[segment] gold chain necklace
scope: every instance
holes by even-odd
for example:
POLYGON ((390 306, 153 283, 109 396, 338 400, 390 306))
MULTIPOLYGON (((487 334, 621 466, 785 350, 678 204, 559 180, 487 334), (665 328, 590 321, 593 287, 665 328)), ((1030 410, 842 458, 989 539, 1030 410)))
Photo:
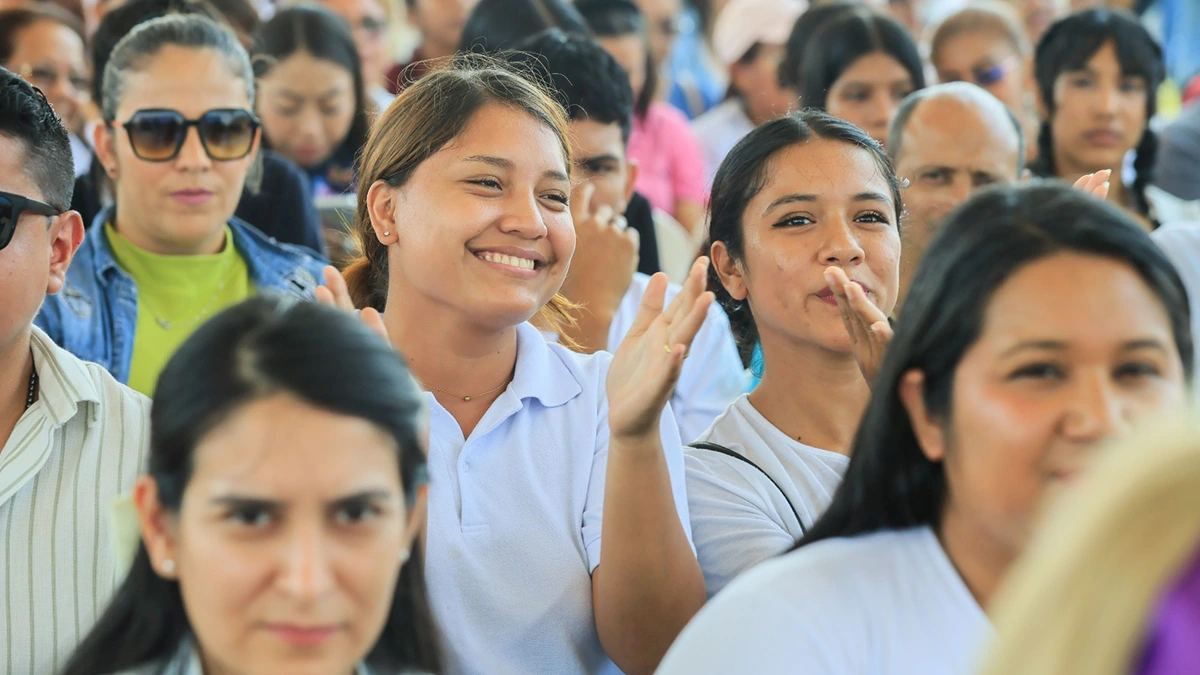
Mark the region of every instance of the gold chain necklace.
POLYGON ((464 402, 468 402, 496 391, 507 386, 509 381, 506 381, 500 385, 489 390, 472 396, 464 396, 457 394, 448 391, 422 382, 417 380, 418 384, 427 389, 433 390, 453 397, 462 399, 464 402))

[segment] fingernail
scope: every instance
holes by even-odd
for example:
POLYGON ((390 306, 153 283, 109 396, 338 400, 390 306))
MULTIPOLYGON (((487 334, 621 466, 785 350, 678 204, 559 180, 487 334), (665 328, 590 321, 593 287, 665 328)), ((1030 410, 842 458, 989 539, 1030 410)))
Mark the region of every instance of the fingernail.
POLYGON ((1102 185, 1102 186, 1105 190, 1109 190, 1110 188, 1110 183, 1109 181, 1105 181, 1102 185))

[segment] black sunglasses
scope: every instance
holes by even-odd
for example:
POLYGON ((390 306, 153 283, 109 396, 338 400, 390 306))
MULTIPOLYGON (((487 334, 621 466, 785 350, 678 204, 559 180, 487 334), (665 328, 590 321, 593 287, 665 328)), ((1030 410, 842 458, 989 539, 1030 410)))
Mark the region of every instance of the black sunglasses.
POLYGON ((243 109, 216 109, 208 111, 195 120, 190 120, 178 111, 166 109, 148 109, 135 112, 127 122, 108 122, 113 126, 124 127, 135 155, 144 161, 163 162, 174 160, 184 145, 190 127, 195 126, 208 157, 216 161, 233 161, 246 157, 251 151, 260 122, 250 111, 243 109))
POLYGON ((18 221, 23 212, 28 212, 43 216, 50 217, 61 215, 66 210, 57 208, 46 203, 15 194, 0 191, 0 250, 4 249, 11 241, 18 221))

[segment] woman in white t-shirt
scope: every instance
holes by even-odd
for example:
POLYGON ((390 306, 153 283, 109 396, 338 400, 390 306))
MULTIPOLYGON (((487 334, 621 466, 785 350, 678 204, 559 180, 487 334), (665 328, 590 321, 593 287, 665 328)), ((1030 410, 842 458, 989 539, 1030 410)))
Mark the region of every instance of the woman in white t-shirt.
POLYGON ((1183 411, 1193 361, 1185 289, 1168 261, 1131 217, 1114 207, 1065 185, 1040 183, 980 192, 951 217, 928 251, 881 365, 843 483, 829 508, 794 552, 745 574, 704 608, 668 653, 659 674, 677 673, 954 674, 969 672, 992 629, 985 613, 996 587, 1025 546, 1044 495, 1085 470, 1094 447, 1145 415, 1183 411))
POLYGON ((358 206, 354 227, 365 256, 347 269, 345 285, 330 271, 325 299, 346 293, 368 318, 387 308, 383 320, 392 343, 405 355, 430 407, 430 424, 426 575, 431 608, 442 634, 450 673, 594 673, 651 671, 704 599, 703 580, 690 543, 679 434, 667 403, 684 358, 713 301, 703 287, 707 260, 696 263, 678 296, 663 310, 666 277, 658 274, 649 282, 640 311, 615 354, 582 355, 546 341, 538 328, 552 329, 569 319, 571 306, 558 295, 576 244, 569 203, 571 158, 566 112, 547 92, 489 59, 468 56, 411 84, 376 121, 360 159, 358 206))
POLYGON ((862 130, 822 112, 807 110, 765 124, 748 135, 724 161, 713 186, 709 248, 714 262, 708 283, 727 312, 743 353, 761 343, 765 368, 756 390, 737 399, 685 453, 692 532, 710 598, 742 571, 792 548, 830 502, 847 466, 852 438, 871 391, 856 362, 851 338, 826 275, 837 268, 841 284, 852 284, 886 314, 895 306, 898 290, 900 193, 894 171, 884 152, 862 130))

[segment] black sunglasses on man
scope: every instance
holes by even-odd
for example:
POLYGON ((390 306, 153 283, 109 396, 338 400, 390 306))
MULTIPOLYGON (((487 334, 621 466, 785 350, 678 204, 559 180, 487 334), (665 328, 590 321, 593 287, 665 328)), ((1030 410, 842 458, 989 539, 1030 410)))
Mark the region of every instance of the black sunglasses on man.
POLYGON ((47 217, 61 216, 67 210, 52 206, 46 203, 16 194, 0 191, 0 250, 4 249, 11 241, 21 215, 26 212, 47 217))

